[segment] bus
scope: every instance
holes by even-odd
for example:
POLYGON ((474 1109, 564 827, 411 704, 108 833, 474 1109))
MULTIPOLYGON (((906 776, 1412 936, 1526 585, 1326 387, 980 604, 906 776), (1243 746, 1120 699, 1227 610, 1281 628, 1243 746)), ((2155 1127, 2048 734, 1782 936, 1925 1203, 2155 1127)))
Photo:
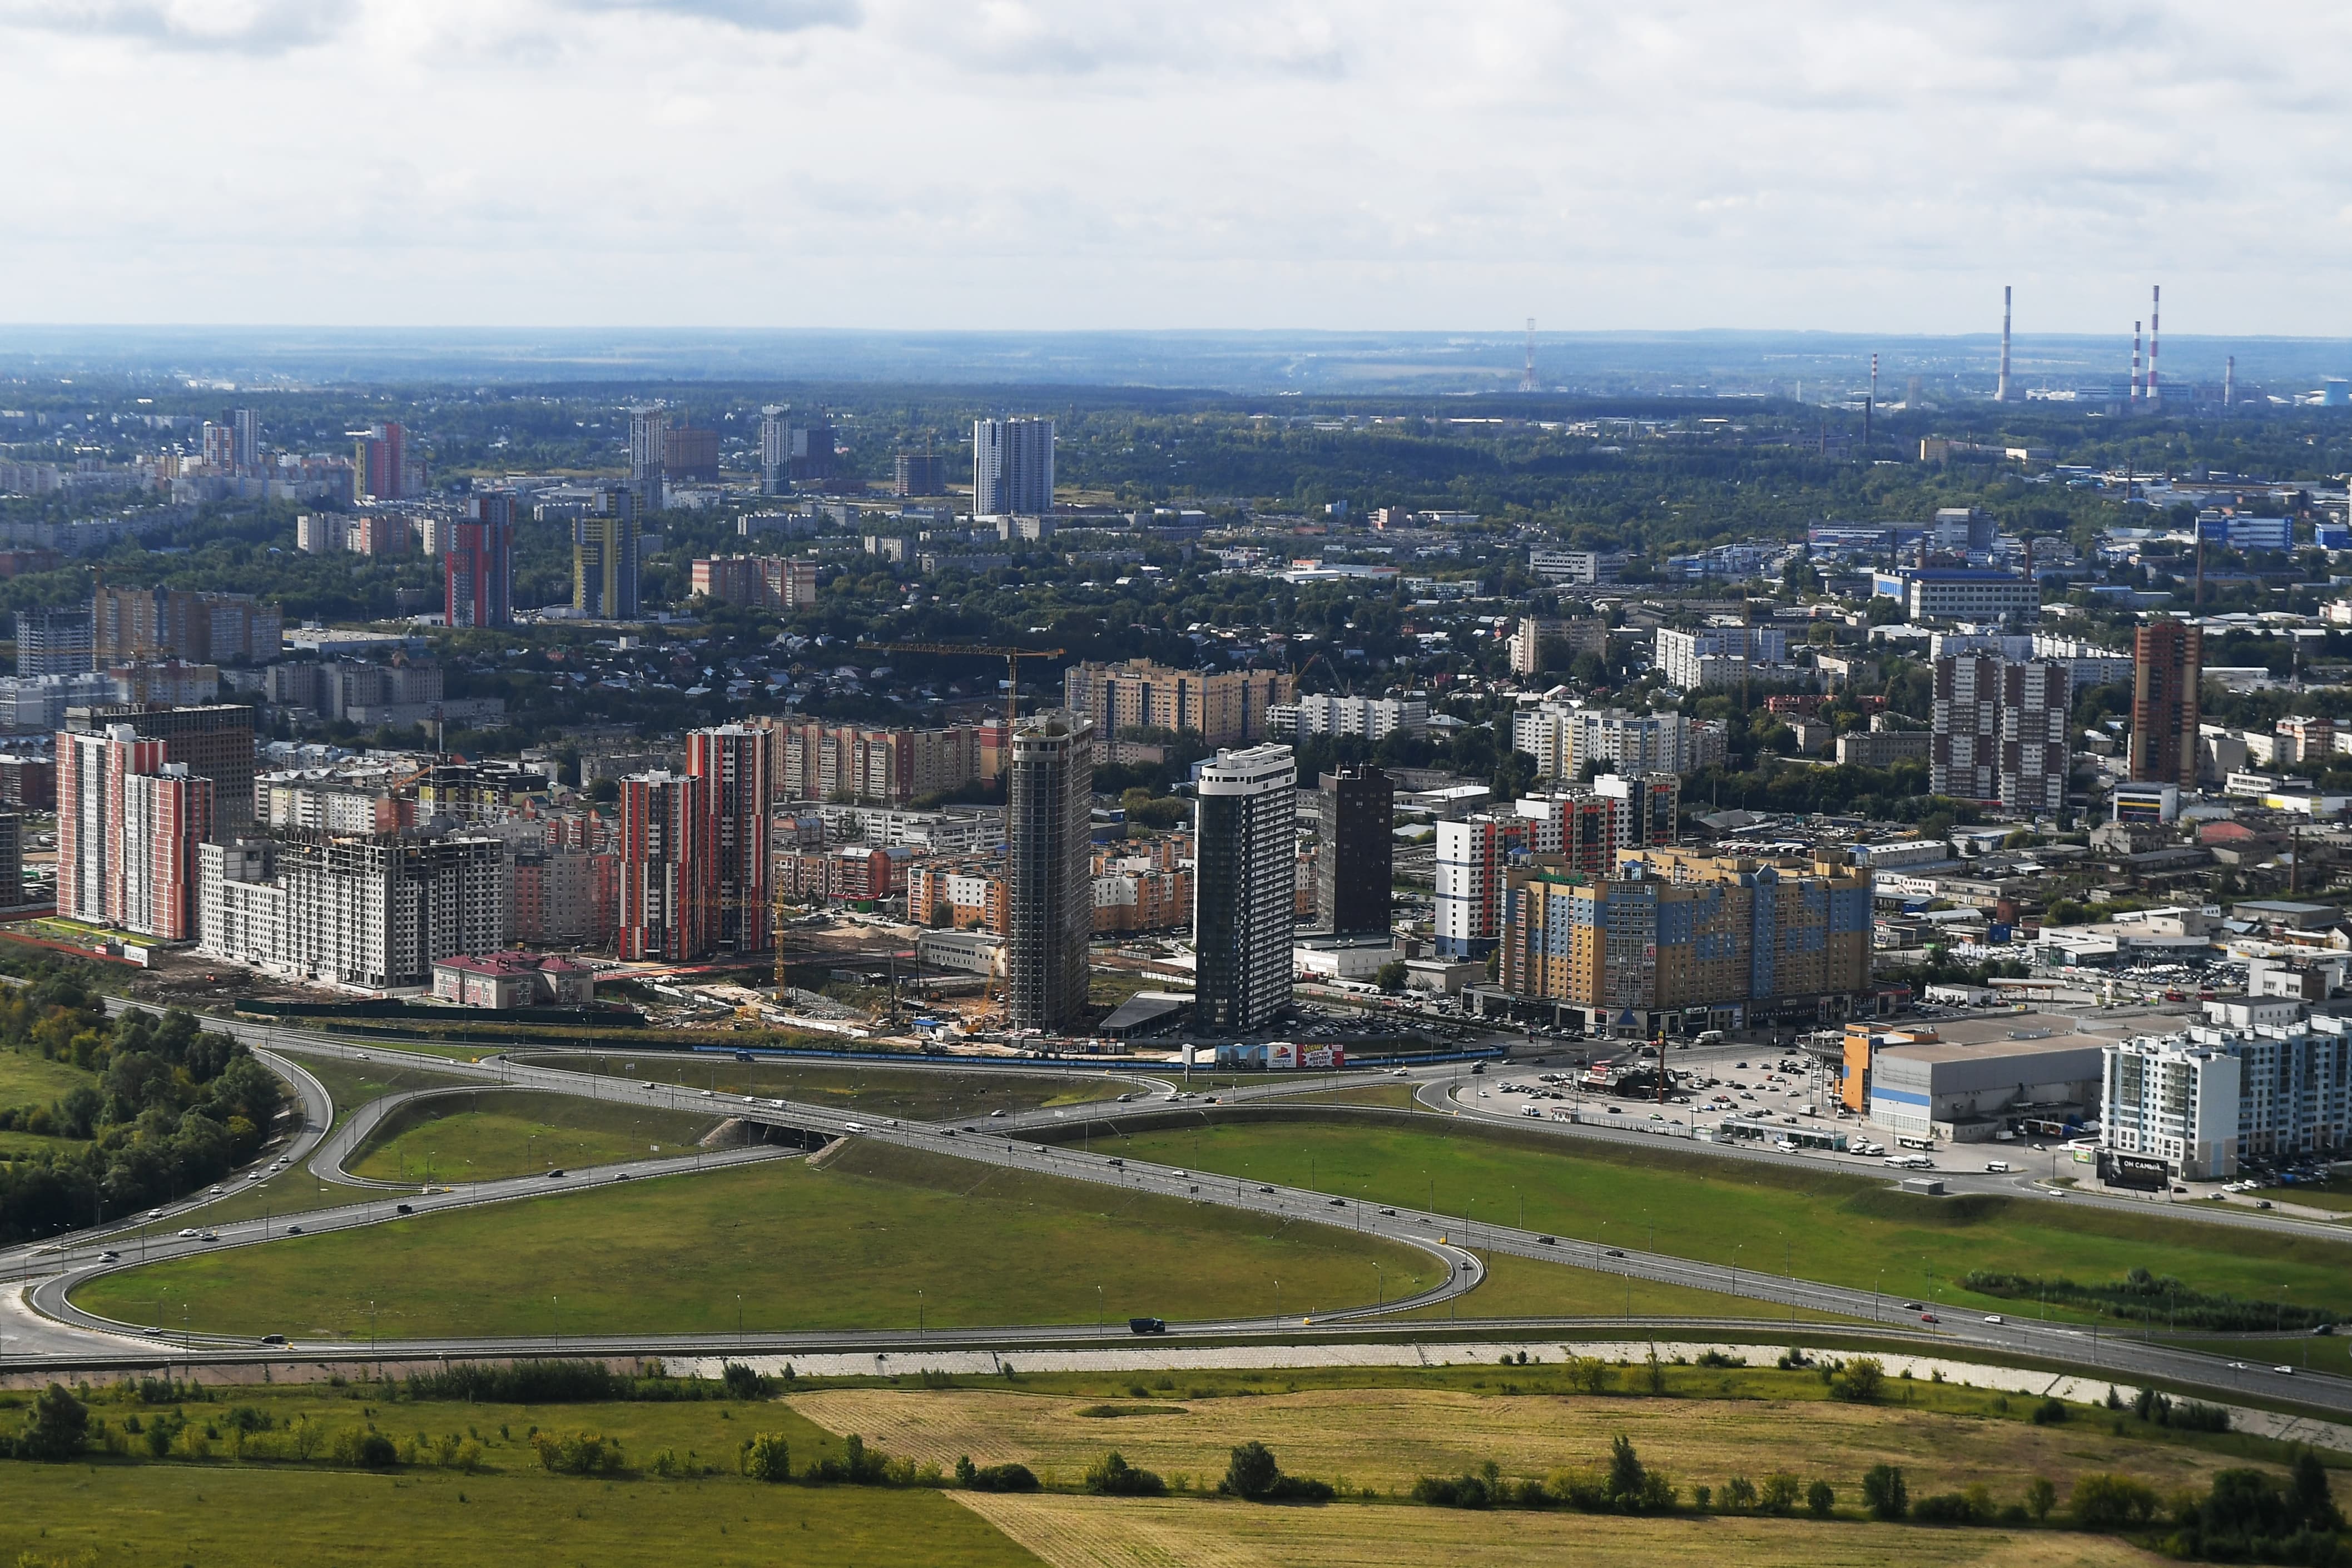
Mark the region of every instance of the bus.
POLYGON ((1897 1138, 1898 1146, 1906 1149, 1924 1151, 1931 1150, 1934 1146, 1932 1138, 1902 1135, 1897 1138))

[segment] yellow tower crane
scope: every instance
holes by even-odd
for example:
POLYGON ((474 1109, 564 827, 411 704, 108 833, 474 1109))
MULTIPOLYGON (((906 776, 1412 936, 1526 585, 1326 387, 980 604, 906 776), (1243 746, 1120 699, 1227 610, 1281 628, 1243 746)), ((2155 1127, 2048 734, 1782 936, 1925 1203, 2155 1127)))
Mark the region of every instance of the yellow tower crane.
POLYGON ((861 643, 855 645, 859 651, 877 651, 896 654, 913 653, 939 656, 971 656, 1005 658, 1008 665, 1008 734, 1016 721, 1020 660, 1063 657, 1065 648, 1030 649, 988 645, 916 642, 861 643))

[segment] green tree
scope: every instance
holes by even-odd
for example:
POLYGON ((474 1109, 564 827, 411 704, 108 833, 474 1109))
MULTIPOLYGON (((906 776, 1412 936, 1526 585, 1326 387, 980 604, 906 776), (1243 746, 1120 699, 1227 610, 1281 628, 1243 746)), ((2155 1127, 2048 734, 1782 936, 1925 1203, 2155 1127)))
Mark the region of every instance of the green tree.
POLYGON ((1865 1473, 1862 1483, 1864 1501, 1874 1517, 1883 1521, 1901 1520, 1908 1510, 1907 1489, 1902 1470, 1896 1467, 1882 1463, 1874 1466, 1865 1473))
POLYGON ((1280 1471, 1275 1455, 1262 1442, 1252 1440, 1231 1448, 1228 1470, 1219 1489, 1246 1500, 1256 1500, 1269 1495, 1279 1482, 1280 1471))
POLYGON ((87 1409, 73 1394, 58 1384, 51 1383, 37 1398, 16 1445, 18 1453, 27 1458, 57 1462, 72 1458, 82 1451, 89 1425, 87 1409))
POLYGON ((1606 1497, 1617 1507, 1630 1509, 1638 1507, 1643 1492, 1647 1473, 1630 1440, 1621 1433, 1612 1438, 1611 1465, 1604 1487, 1606 1497))
POLYGON ((1086 1489, 1092 1494, 1109 1496, 1160 1496, 1166 1492, 1165 1481, 1155 1473, 1130 1466, 1118 1450, 1112 1450, 1087 1468, 1084 1479, 1086 1489))
POLYGON ((2025 1508, 2037 1522, 2044 1521, 2056 1504, 2056 1491, 2054 1486, 2047 1478, 2037 1476, 2028 1486, 2025 1496, 2025 1508))
POLYGON ((1380 968, 1376 975, 1376 983, 1382 991, 1391 993, 1401 993, 1405 987, 1407 973, 1406 964, 1402 961, 1391 961, 1380 968))
POLYGON ((1884 1382, 1884 1365, 1874 1357, 1858 1357, 1845 1363, 1832 1380, 1831 1387, 1833 1397, 1848 1402, 1866 1404, 1874 1403, 1881 1396, 1884 1382))
POLYGON ((1834 1490, 1826 1480, 1815 1479, 1806 1489, 1805 1501, 1810 1513, 1818 1518, 1829 1518, 1834 1507, 1835 1498, 1834 1490))
POLYGON ((2154 1489, 2130 1477, 2095 1472, 2078 1477, 2069 1493, 2069 1511, 2078 1527, 2097 1530, 2145 1525, 2156 1515, 2160 1500, 2154 1489))
POLYGON ((747 1478, 764 1482, 780 1483, 791 1479, 788 1441, 780 1434, 761 1433, 743 1442, 740 1451, 740 1470, 747 1478))

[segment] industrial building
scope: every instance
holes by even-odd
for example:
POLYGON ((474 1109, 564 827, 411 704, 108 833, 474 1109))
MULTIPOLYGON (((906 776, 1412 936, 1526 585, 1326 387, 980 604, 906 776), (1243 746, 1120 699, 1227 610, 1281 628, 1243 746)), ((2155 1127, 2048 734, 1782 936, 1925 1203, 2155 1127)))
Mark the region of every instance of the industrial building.
POLYGON ((1986 1141, 2036 1122, 2049 1132, 2086 1122, 2096 1112, 2103 1052, 2116 1043, 2113 1033, 2085 1033, 2073 1017, 2016 1013, 1902 1029, 1849 1024, 1839 1094, 1847 1107, 1897 1134, 1954 1142, 1986 1141))
POLYGON ((2039 585, 2019 575, 1990 568, 1922 567, 1874 573, 1873 595, 1900 602, 1913 623, 1934 621, 2017 624, 2037 620, 2041 612, 2039 585))

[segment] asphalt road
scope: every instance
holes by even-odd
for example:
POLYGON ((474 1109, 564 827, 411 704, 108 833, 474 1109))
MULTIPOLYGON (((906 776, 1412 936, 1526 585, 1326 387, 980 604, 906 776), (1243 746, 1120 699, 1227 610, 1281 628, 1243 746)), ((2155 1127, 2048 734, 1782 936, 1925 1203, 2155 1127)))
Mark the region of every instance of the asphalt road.
MULTIPOLYGON (((1872 1292, 1628 1249, 1620 1251, 1403 1208, 1393 1212, 1302 1189, 1211 1176, 1030 1140, 1078 1110, 1038 1110, 973 1124, 986 1131, 969 1134, 942 1124, 905 1124, 814 1107, 494 1061, 479 1064, 422 1058, 457 1075, 653 1107, 727 1112, 761 1122, 833 1135, 858 1135, 952 1156, 1227 1206, 1279 1219, 1341 1226, 1422 1249, 1447 1265, 1445 1284, 1412 1303, 1390 1303, 1316 1320, 1336 1323, 1461 1295, 1484 1276, 1471 1247, 1744 1297, 1772 1308, 1807 1310, 1903 1328, 1912 1336, 2041 1357, 2133 1378, 2291 1400, 2336 1414, 2352 1413, 2352 1377, 2243 1367, 2163 1343, 2120 1338, 2086 1328, 1937 1312, 1932 1321, 1872 1292)), ((671 1336, 571 1342, 576 1349, 722 1354, 733 1350, 942 1343, 939 1334, 910 1341, 905 1331, 866 1336, 671 1336)), ((121 1353, 120 1328, 79 1312, 65 1298, 81 1281, 132 1262, 96 1260, 84 1241, 49 1257, 32 1301, 63 1326, 103 1336, 84 1353, 121 1353)), ((278 1056, 393 1057, 379 1045, 356 1046, 313 1034, 246 1024, 236 1031, 278 1056)), ((544 1178, 520 1177, 404 1200, 419 1212, 537 1195, 551 1190, 544 1178)), ((526 1341, 452 1340, 382 1345, 385 1357, 499 1354, 515 1346, 543 1354, 551 1342, 538 1336, 526 1341)), ((999 1328, 960 1336, 961 1342, 1004 1344, 1071 1342, 1098 1337, 1099 1329, 999 1328)), ((390 1199, 298 1216, 305 1231, 344 1228, 394 1218, 390 1199)), ((285 1225, 250 1221, 221 1230, 218 1244, 173 1242, 148 1258, 277 1240, 285 1225)), ((1171 1326, 1177 1334, 1280 1333, 1307 1327, 1302 1321, 1256 1319, 1171 1326)), ((683 1162, 663 1160, 570 1174, 568 1184, 677 1170, 683 1162)), ((1278 1082, 1216 1093, 1220 1100, 1244 1102, 1309 1089, 1308 1082, 1278 1082)), ((1423 1070, 1418 1091, 1443 1108, 1453 1070, 1423 1070)), ((767 1148, 702 1156, 704 1163, 737 1163, 777 1155, 767 1148)), ((10 1357, 68 1354, 62 1343, 17 1342, 10 1357)), ((1771 1151, 1696 1144, 1727 1157, 1789 1159, 1771 1151)), ((1640 1134, 1577 1128, 1576 1133, 1614 1141, 1652 1142, 1640 1134)), ((251 1357, 249 1344, 213 1340, 215 1354, 251 1357)), ((2234 1224, 2239 1216, 2203 1212, 2198 1218, 2234 1224)), ((205 1355, 208 1342, 199 1335, 184 1353, 205 1355)), ((1379 1074, 1313 1082, 1381 1081, 1379 1074)), ((163 1338, 142 1336, 147 1348, 163 1349, 163 1338)), ((1081 1120, 1118 1110, 1087 1107, 1081 1120)), ((1545 1130, 1570 1135, 1564 1124, 1544 1122, 1545 1130)), ((1505 1115, 1522 1128, 1539 1124, 1505 1115)))

